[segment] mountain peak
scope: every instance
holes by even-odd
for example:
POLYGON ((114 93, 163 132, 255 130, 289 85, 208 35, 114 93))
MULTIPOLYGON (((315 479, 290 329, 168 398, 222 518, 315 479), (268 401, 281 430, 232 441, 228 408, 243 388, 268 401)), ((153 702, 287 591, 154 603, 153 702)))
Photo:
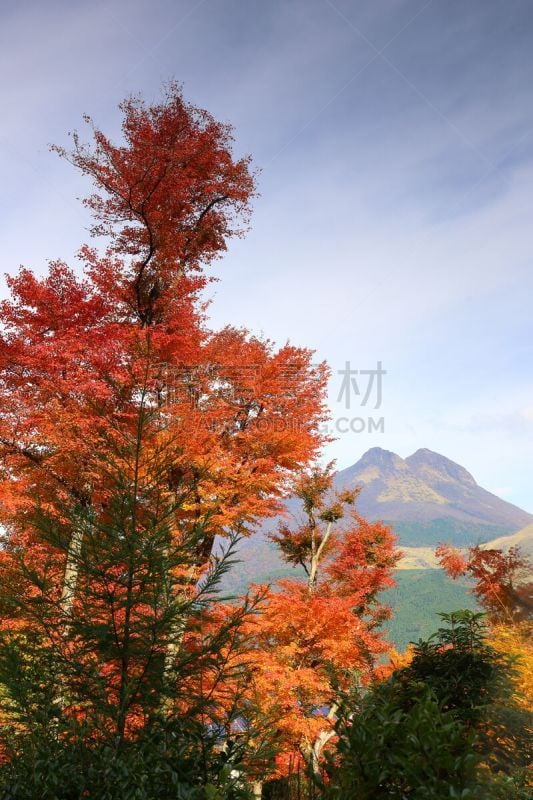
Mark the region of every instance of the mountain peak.
POLYGON ((375 466, 384 469, 393 469, 402 468, 405 464, 404 460, 394 452, 377 447, 374 447, 365 452, 358 463, 361 466, 375 466))
POLYGON ((443 483, 458 482, 472 486, 478 486, 472 475, 463 467, 450 459, 426 448, 421 448, 404 460, 408 465, 419 477, 432 483, 443 483))
MULTIPOLYGON (((338 487, 362 486, 358 507, 362 516, 370 520, 381 519, 400 527, 398 531, 404 539, 407 524, 415 543, 433 544, 438 541, 473 542, 512 533, 532 521, 533 516, 483 489, 465 468, 448 458, 427 448, 421 448, 405 459, 390 451, 375 447, 366 452, 355 464, 338 473, 336 483, 338 487)), ((403 543, 413 544, 409 539, 403 543)))

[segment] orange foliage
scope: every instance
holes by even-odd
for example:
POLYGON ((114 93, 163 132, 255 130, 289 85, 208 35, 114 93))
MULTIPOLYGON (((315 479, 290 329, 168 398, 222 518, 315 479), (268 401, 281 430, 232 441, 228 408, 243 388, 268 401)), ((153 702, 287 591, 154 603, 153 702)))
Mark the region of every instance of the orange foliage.
POLYGON ((278 753, 277 769, 281 774, 300 757, 317 767, 324 746, 332 738, 336 707, 343 693, 369 680, 373 672, 375 657, 389 649, 378 626, 391 612, 377 600, 378 592, 393 584, 391 573, 400 555, 394 548, 395 541, 388 528, 379 523, 370 524, 348 509, 353 505, 356 493, 333 494, 332 475, 329 468, 324 471, 316 469, 304 475, 296 484, 296 491, 302 502, 306 517, 305 522, 293 530, 284 523, 273 536, 287 562, 301 564, 308 578, 278 580, 269 593, 267 606, 251 626, 253 646, 253 679, 250 689, 262 715, 270 721, 278 753), (343 525, 337 525, 347 515, 343 525))
MULTIPOLYGON (((291 475, 315 456, 324 440, 320 430, 325 414, 324 394, 328 371, 324 364, 312 364, 312 351, 287 344, 281 347, 236 328, 210 331, 205 321, 206 304, 201 294, 210 279, 205 268, 225 250, 228 237, 244 232, 255 185, 247 159, 234 160, 231 150, 231 130, 203 111, 185 103, 177 86, 171 86, 163 103, 148 107, 135 98, 122 104, 124 141, 116 146, 96 128, 92 147, 74 137, 74 151, 58 150, 94 182, 94 192, 85 202, 95 217, 94 234, 108 238, 105 253, 86 246, 79 251, 85 274, 80 278, 63 262, 54 262, 42 279, 26 268, 7 280, 11 296, 0 304, 0 518, 6 534, 0 564, 3 592, 30 599, 33 592, 45 596, 50 608, 51 636, 59 648, 73 647, 63 627, 66 563, 75 528, 63 510, 76 504, 103 528, 108 523, 117 473, 127 486, 140 487, 134 530, 148 535, 152 510, 173 506, 172 530, 176 543, 192 531, 202 531, 185 573, 191 587, 210 559, 214 538, 231 530, 248 535, 257 519, 276 512, 291 475), (29 519, 36 506, 57 520, 58 544, 42 537, 29 519), (20 578, 20 556, 24 556, 26 578, 20 578), (159 490, 147 501, 155 483, 159 490)), ((105 605, 105 588, 121 605, 124 597, 120 563, 101 564, 102 597, 91 611, 94 620, 113 628, 120 639, 131 619, 105 605)), ((32 626, 30 602, 27 615, 15 622, 2 604, 0 625, 32 626)), ((117 664, 105 663, 101 666, 113 694, 117 664)), ((149 612, 141 606, 133 611, 134 620, 149 612)), ((70 614, 77 614, 76 590, 70 614)))
POLYGON ((531 565, 528 559, 522 556, 518 547, 512 547, 506 552, 494 549, 484 549, 478 546, 470 548, 466 557, 457 549, 446 545, 439 545, 436 554, 445 571, 454 579, 461 575, 469 574, 476 583, 472 590, 488 614, 490 619, 495 622, 501 621, 509 623, 528 616, 533 606, 531 574, 531 565))
POLYGON ((198 294, 208 280, 204 267, 225 249, 227 237, 243 232, 254 184, 247 159, 235 161, 231 154, 231 131, 202 110, 184 103, 178 87, 172 85, 164 102, 148 108, 136 99, 122 104, 124 144, 114 145, 96 128, 93 147, 83 145, 76 134, 74 152, 59 151, 94 181, 95 193, 85 201, 95 216, 95 233, 108 236, 109 247, 103 256, 86 246, 80 251, 86 274, 80 279, 64 264, 56 261, 42 280, 26 269, 8 281, 12 297, 1 304, 0 367, 0 515, 5 523, 38 501, 54 505, 57 496, 74 496, 87 505, 102 501, 102 475, 93 455, 112 438, 134 437, 141 403, 159 415, 146 446, 153 452, 172 447, 173 468, 167 484, 171 493, 188 486, 191 497, 183 507, 181 518, 193 519, 208 506, 211 532, 199 561, 206 560, 215 534, 229 526, 241 526, 276 510, 273 497, 283 490, 288 476, 316 453, 323 439, 318 430, 325 414, 323 400, 327 369, 311 364, 311 351, 287 345, 277 349, 270 343, 233 328, 211 333, 204 324, 205 305, 198 294))
POLYGON ((523 622, 512 626, 500 624, 492 627, 489 638, 490 645, 499 652, 513 659, 514 674, 512 675, 513 695, 513 703, 533 713, 533 646, 532 627, 530 623, 523 622))
POLYGON ((435 553, 441 565, 450 576, 454 579, 463 575, 466 573, 468 565, 467 561, 459 549, 445 544, 437 546, 435 553))
POLYGON ((374 670, 374 678, 379 681, 385 681, 397 670, 401 670, 409 666, 412 660, 414 652, 413 646, 410 643, 403 652, 398 652, 394 647, 387 652, 387 661, 377 666, 374 670))

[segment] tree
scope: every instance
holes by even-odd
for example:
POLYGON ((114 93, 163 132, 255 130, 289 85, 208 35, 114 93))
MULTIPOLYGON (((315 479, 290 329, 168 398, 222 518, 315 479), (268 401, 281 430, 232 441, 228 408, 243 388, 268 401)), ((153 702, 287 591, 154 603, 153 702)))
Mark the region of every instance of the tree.
MULTIPOLYGON (((86 276, 79 279, 64 263, 53 262, 47 277, 39 279, 26 269, 7 281, 13 296, 1 305, 0 370, 0 475, 1 517, 5 525, 17 520, 19 542, 31 547, 31 533, 24 533, 24 517, 37 501, 49 509, 73 497, 85 510, 99 505, 102 480, 93 452, 112 438, 134 438, 140 407, 158 409, 158 422, 152 425, 150 449, 157 451, 165 440, 174 443, 165 478, 167 489, 179 501, 175 515, 178 528, 202 526, 203 536, 196 549, 195 569, 200 570, 209 558, 215 537, 233 528, 246 533, 257 518, 276 511, 276 500, 292 472, 313 457, 321 443, 320 424, 324 414, 324 389, 327 373, 324 365, 312 366, 310 351, 287 345, 276 350, 272 343, 231 328, 212 333, 205 325, 205 303, 200 293, 207 283, 206 265, 225 249, 227 236, 243 233, 239 221, 248 214, 253 185, 248 159, 235 161, 231 154, 231 131, 208 114, 184 102, 178 87, 171 86, 163 103, 149 107, 134 98, 122 104, 124 142, 115 146, 95 127, 93 149, 74 136, 74 152, 58 151, 94 180, 95 192, 86 202, 95 217, 94 233, 109 240, 104 255, 85 246, 80 253, 86 276)), ((83 545, 82 531, 75 529, 63 565, 63 601, 67 612, 76 593, 76 560, 83 545)))
POLYGON ((150 106, 135 98, 123 102, 123 141, 116 146, 93 125, 93 145, 88 147, 75 133, 73 151, 55 148, 93 181, 94 193, 85 201, 94 216, 93 234, 106 243, 103 254, 88 246, 81 248, 82 278, 61 261, 51 263, 47 276, 38 279, 28 268, 7 280, 12 295, 0 306, 0 517, 5 533, 1 567, 3 578, 0 625, 6 648, 16 660, 27 646, 52 678, 49 691, 36 705, 62 720, 82 715, 86 740, 98 731, 111 731, 124 746, 148 720, 185 715, 182 695, 208 691, 211 705, 209 715, 203 705, 204 731, 219 726, 218 712, 231 721, 233 711, 222 698, 220 664, 232 659, 240 636, 240 611, 226 604, 214 607, 198 621, 204 582, 211 571, 215 538, 249 535, 257 519, 276 512, 291 475, 315 456, 321 445, 326 366, 313 364, 311 351, 287 344, 281 347, 238 328, 209 331, 206 321, 207 266, 225 250, 228 237, 244 233, 255 183, 247 160, 232 157, 230 128, 183 100, 179 87, 171 85, 162 103, 150 106), (198 666, 183 677, 183 659, 198 666))
POLYGON ((345 706, 339 725, 339 758, 330 760, 329 771, 331 781, 325 796, 333 798, 356 796, 362 799, 396 798, 403 800, 408 798, 427 799, 451 797, 480 798, 493 797, 491 783, 481 765, 484 736, 492 721, 492 705, 506 690, 507 661, 484 641, 482 615, 463 611, 440 615, 447 624, 428 640, 416 643, 411 664, 395 671, 387 681, 375 683, 358 704, 345 706))
POLYGON ((466 555, 459 550, 448 545, 442 544, 436 548, 436 554, 443 568, 453 579, 466 574, 470 575, 474 581, 473 592, 493 622, 512 623, 530 616, 533 605, 532 593, 533 583, 530 579, 532 566, 529 560, 521 554, 519 547, 511 547, 506 553, 497 549, 485 549, 479 546, 471 547, 466 555))
MULTIPOLYGON (((443 567, 453 579, 467 573, 474 581, 473 592, 486 611, 490 625, 487 639, 495 651, 509 659, 508 675, 509 691, 504 701, 495 705, 492 716, 490 733, 487 737, 486 748, 487 758, 494 773, 508 773, 513 774, 531 762, 531 732, 532 712, 531 679, 533 664, 533 653, 531 645, 531 620, 532 598, 531 565, 529 560, 521 554, 519 548, 513 547, 507 552, 495 549, 470 548, 466 555, 446 545, 441 545, 436 551, 443 567)), ((501 794, 510 794, 512 787, 504 782, 501 794)))
POLYGON ((303 760, 313 771, 318 771, 324 749, 334 735, 334 723, 341 698, 371 676, 376 656, 388 649, 379 626, 390 613, 378 598, 380 591, 393 584, 391 573, 399 557, 391 531, 380 523, 367 523, 353 509, 357 491, 333 492, 331 467, 324 469, 316 467, 305 472, 295 481, 294 492, 302 504, 303 522, 295 528, 283 523, 272 537, 287 562, 301 567, 307 577, 278 581, 272 586, 264 612, 252 621, 253 675, 250 691, 264 718, 268 719, 278 753, 276 774, 283 774, 303 760))
POLYGON ((227 797, 237 797, 237 784, 230 774, 239 761, 239 748, 226 755, 220 746, 239 718, 239 694, 246 679, 247 666, 239 657, 243 639, 242 622, 255 611, 258 599, 248 598, 240 606, 219 603, 215 587, 229 565, 233 545, 204 569, 197 583, 189 579, 196 568, 196 548, 202 537, 202 527, 177 529, 175 522, 176 501, 160 478, 167 474, 173 447, 151 450, 150 428, 158 419, 157 411, 142 409, 135 439, 109 440, 95 458, 99 459, 100 503, 88 509, 72 498, 52 511, 38 507, 27 513, 21 533, 32 536, 31 547, 21 546, 15 522, 9 529, 0 569, 3 591, 0 613, 4 624, 0 632, 0 745, 8 765, 0 774, 0 786, 9 794, 59 798, 99 794, 103 779, 98 770, 118 772, 106 788, 106 797, 122 798, 126 779, 147 784, 135 795, 145 799, 159 797, 149 771, 163 766, 165 747, 176 763, 163 774, 176 782, 175 796, 204 797, 194 786, 227 787, 227 797), (68 551, 72 529, 84 531, 83 545, 76 557, 77 581, 71 604, 65 605, 62 593, 62 556, 68 551), (63 780, 53 764, 71 762, 63 780), (168 650, 175 644, 173 664, 168 665, 168 650), (225 688, 231 682, 231 698, 225 688))

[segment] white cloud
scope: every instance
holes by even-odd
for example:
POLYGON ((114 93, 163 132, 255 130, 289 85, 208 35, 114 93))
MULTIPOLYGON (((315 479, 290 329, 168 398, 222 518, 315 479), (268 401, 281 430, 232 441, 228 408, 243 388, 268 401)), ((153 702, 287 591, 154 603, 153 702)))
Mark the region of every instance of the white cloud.
MULTIPOLYGON (((323 4, 300 0, 200 2, 196 0, 76 3, 53 0, 11 5, 0 26, 0 68, 7 77, 2 88, 3 125, 0 162, 4 270, 13 271, 20 262, 43 269, 46 257, 70 256, 86 237, 87 217, 72 198, 88 190, 71 169, 46 151, 48 141, 65 141, 65 132, 80 125, 81 112, 89 111, 106 131, 118 133, 117 101, 130 89, 154 97, 163 78, 183 79, 187 96, 236 124, 237 149, 253 152, 263 170, 252 231, 245 240, 234 243, 222 265, 212 310, 215 325, 229 321, 316 348, 337 370, 348 360, 368 369, 380 359, 389 373, 384 388, 385 436, 342 437, 330 450, 342 467, 354 462, 368 446, 379 444, 404 454, 426 445, 462 462, 485 485, 512 485, 512 499, 530 507, 532 389, 527 369, 533 360, 531 229, 530 199, 533 176, 531 73, 526 22, 508 27, 525 6, 517 0, 504 4, 482 0, 456 12, 433 2, 396 40, 387 54, 415 88, 379 57, 362 69, 374 52, 323 4)), ((414 13, 411 2, 354 3, 338 2, 371 41, 382 47, 414 13)))

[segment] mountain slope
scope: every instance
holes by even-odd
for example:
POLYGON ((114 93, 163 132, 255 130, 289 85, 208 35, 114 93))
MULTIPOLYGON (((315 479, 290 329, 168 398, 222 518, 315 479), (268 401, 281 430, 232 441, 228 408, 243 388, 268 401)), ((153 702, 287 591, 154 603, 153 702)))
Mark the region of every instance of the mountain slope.
POLYGON ((435 531, 440 536, 444 533, 442 521, 446 521, 454 540, 464 539, 456 543, 466 544, 513 532, 533 521, 533 516, 480 487, 469 472, 451 460, 427 449, 422 449, 405 459, 379 448, 372 448, 354 465, 338 473, 337 480, 339 485, 363 485, 359 506, 362 515, 370 519, 381 519, 396 523, 408 523, 413 529, 415 541, 406 541, 406 524, 397 527, 405 545, 429 545, 435 542, 435 531), (424 542, 424 527, 427 534, 424 542))
POLYGON ((506 551, 511 547, 519 547, 522 554, 533 559, 533 522, 516 533, 491 540, 483 545, 483 549, 500 549, 506 551))
MULTIPOLYGON (((405 557, 400 567, 404 569, 436 567, 431 551, 440 540, 463 547, 506 536, 533 523, 533 515, 497 497, 479 486, 467 470, 442 455, 423 448, 404 460, 394 453, 373 447, 356 464, 339 472, 335 479, 336 487, 363 486, 357 505, 359 512, 369 520, 383 520, 392 525, 400 540, 400 545, 406 548, 405 557)), ((231 581, 242 588, 251 581, 267 582, 283 575, 295 574, 294 569, 282 563, 276 548, 268 539, 268 532, 276 529, 279 519, 266 520, 256 533, 240 544, 239 557, 242 561, 232 572, 231 581)), ((292 497, 287 503, 287 518, 298 517, 298 504, 292 497)))
MULTIPOLYGON (((496 538, 482 544, 482 549, 497 549, 506 552, 512 547, 518 547, 522 555, 526 556, 533 560, 533 522, 523 529, 513 534, 496 538)), ((439 567, 438 561, 435 555, 435 549, 432 547, 410 547, 402 546, 403 557, 398 564, 398 569, 404 570, 427 569, 434 569, 439 567)))
POLYGON ((383 625, 396 648, 403 650, 409 642, 424 638, 435 632, 443 624, 438 614, 464 609, 479 611, 480 608, 475 598, 469 591, 471 587, 468 579, 451 580, 442 570, 414 569, 406 569, 396 573, 396 586, 383 593, 383 600, 394 609, 394 616, 383 625))

